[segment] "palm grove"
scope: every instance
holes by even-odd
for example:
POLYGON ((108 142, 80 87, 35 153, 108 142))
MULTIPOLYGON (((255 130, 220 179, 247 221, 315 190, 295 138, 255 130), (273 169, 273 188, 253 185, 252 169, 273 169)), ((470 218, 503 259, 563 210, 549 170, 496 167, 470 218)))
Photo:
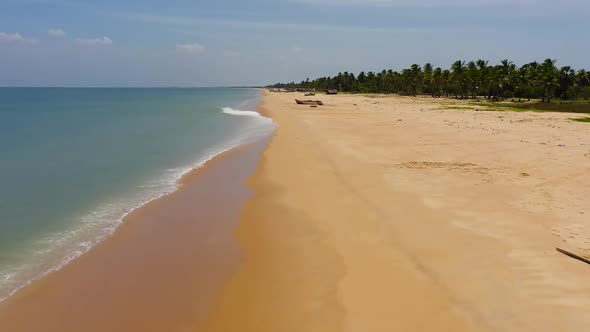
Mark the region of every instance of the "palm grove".
POLYGON ((343 92, 362 93, 395 93, 414 96, 421 94, 431 95, 432 97, 453 96, 460 98, 475 98, 479 96, 485 96, 491 100, 501 100, 507 98, 531 99, 536 98, 549 102, 555 97, 565 100, 570 100, 582 98, 586 99, 590 98, 590 72, 582 69, 577 71, 568 66, 557 68, 556 60, 548 59, 541 63, 532 62, 519 67, 509 60, 503 60, 496 66, 489 65, 489 61, 481 60, 467 62, 463 61, 457 61, 452 64, 450 69, 434 68, 429 62, 423 66, 416 64, 399 72, 391 70, 384 70, 378 73, 370 72, 361 72, 356 76, 349 72, 340 73, 334 77, 323 77, 312 81, 308 79, 300 83, 278 84, 271 86, 277 88, 315 90, 337 89, 343 92))

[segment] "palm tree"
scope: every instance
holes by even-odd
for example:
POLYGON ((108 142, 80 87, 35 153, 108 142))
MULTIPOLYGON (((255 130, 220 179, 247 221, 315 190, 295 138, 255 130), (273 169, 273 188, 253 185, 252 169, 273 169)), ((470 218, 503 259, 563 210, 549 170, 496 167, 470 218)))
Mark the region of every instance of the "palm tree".
POLYGON ((516 96, 518 97, 520 102, 523 97, 528 99, 530 101, 531 96, 534 88, 535 80, 536 73, 531 74, 534 70, 530 64, 526 64, 521 67, 515 71, 515 82, 514 80, 516 96))
POLYGON ((479 89, 486 88, 485 95, 490 96, 488 86, 489 86, 488 77, 488 63, 490 62, 480 59, 476 61, 476 65, 479 73, 478 83, 479 89))
POLYGON ((456 88, 456 92, 460 94, 462 100, 465 95, 466 86, 465 77, 465 62, 459 60, 454 62, 451 68, 453 84, 456 88))
POLYGON ((422 89, 425 94, 429 94, 432 95, 432 84, 433 68, 432 64, 428 63, 427 62, 424 66, 423 75, 423 87, 422 89))
POLYGON ((442 70, 440 67, 436 67, 438 68, 435 68, 432 74, 431 85, 431 96, 434 97, 440 97, 443 84, 442 83, 442 70))
POLYGON ((402 87, 403 85, 402 91, 404 94, 414 96, 416 92, 416 89, 414 84, 414 80, 410 69, 403 69, 401 73, 402 87))
POLYGON ((476 98, 478 91, 478 83, 479 79, 478 78, 479 74, 476 63, 474 61, 470 61, 467 65, 466 78, 467 84, 472 97, 474 99, 476 98))
POLYGON ((527 81, 530 82, 531 88, 531 94, 527 97, 530 102, 531 96, 539 96, 542 89, 542 83, 540 77, 540 63, 534 61, 526 65, 528 69, 527 74, 527 81))
POLYGON ((488 69, 488 100, 498 100, 498 94, 501 89, 502 83, 502 76, 501 71, 499 66, 495 66, 488 69))
POLYGON ((411 73, 413 81, 414 91, 414 95, 421 92, 422 88, 423 77, 423 73, 420 65, 416 64, 413 64, 410 68, 411 73))
POLYGON ((556 60, 550 59, 546 59, 541 66, 540 71, 540 79, 543 85, 544 93, 542 100, 543 101, 551 102, 555 88, 560 85, 559 84, 556 66, 556 60))
POLYGON ((441 84, 444 96, 448 97, 450 92, 452 83, 451 76, 451 72, 448 70, 443 70, 441 76, 441 84))
POLYGON ((563 66, 559 71, 559 78, 558 76, 559 84, 558 91, 557 93, 561 99, 568 99, 574 95, 573 86, 575 84, 576 72, 569 66, 563 66))
POLYGON ((513 75, 515 70, 515 66, 513 62, 512 62, 507 59, 503 59, 501 63, 498 69, 499 69, 497 81, 501 99, 505 98, 506 92, 508 90, 511 88, 511 84, 513 81, 513 75))

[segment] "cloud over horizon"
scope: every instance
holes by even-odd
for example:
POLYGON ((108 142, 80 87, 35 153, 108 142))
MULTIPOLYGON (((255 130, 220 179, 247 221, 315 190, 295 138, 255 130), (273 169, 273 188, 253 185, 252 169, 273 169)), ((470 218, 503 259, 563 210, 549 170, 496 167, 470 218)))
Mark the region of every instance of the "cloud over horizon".
POLYGON ((62 37, 66 35, 65 31, 63 29, 57 28, 53 28, 48 30, 48 35, 52 37, 62 37))
POLYGON ((198 43, 190 43, 186 44, 177 44, 176 47, 177 51, 187 54, 192 55, 199 55, 204 53, 206 49, 205 48, 205 47, 198 43))
POLYGON ((6 42, 27 43, 36 43, 36 39, 29 39, 24 37, 24 36, 17 32, 13 33, 0 32, 0 42, 6 42))

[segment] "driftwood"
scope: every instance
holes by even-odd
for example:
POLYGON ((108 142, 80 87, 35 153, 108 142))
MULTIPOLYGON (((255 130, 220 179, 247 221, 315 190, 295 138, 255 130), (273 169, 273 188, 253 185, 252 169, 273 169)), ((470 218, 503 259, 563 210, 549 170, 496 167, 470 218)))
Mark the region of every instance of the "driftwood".
POLYGON ((561 253, 577 260, 579 260, 588 264, 590 264, 590 260, 572 253, 559 248, 556 248, 557 251, 561 253))

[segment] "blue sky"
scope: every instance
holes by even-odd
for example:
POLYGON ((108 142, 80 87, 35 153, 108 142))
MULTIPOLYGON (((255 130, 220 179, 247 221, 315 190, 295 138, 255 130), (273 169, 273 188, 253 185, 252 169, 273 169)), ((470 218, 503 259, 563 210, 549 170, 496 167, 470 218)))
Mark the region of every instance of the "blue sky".
POLYGON ((558 59, 558 64, 590 69, 590 46, 588 35, 590 28, 590 1, 586 0, 330 0, 218 0, 212 1, 190 0, 131 0, 1 0, 0 5, 0 86, 214 86, 267 84, 336 74, 340 71, 398 70, 415 63, 447 67, 454 60, 487 59, 494 63, 507 57, 518 64, 550 57, 558 59))

